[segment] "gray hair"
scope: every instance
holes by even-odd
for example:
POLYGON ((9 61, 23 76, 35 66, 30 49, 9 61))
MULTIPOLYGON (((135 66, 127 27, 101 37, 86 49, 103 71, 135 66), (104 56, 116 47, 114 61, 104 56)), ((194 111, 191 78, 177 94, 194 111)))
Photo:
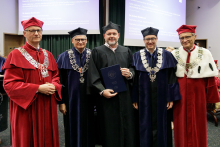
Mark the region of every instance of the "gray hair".
MULTIPOLYGON (((81 36, 82 35, 77 35, 71 38, 73 39, 77 36, 81 36)), ((88 36, 84 35, 86 38, 87 40, 87 37, 88 36)))

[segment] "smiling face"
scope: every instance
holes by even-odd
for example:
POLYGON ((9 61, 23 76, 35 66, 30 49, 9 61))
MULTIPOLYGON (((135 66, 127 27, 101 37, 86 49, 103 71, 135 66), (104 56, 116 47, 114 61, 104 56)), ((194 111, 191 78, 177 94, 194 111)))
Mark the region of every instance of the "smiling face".
POLYGON ((87 41, 87 37, 84 35, 76 35, 78 36, 74 36, 72 39, 72 43, 76 49, 81 50, 79 51, 84 50, 85 46, 86 48, 87 41))
POLYGON ((41 42, 42 36, 42 29, 39 27, 35 26, 31 26, 27 28, 23 31, 23 34, 29 44, 34 45, 39 44, 40 40, 41 42))
POLYGON ((149 50, 151 51, 155 49, 156 47, 158 38, 154 35, 148 35, 144 37, 143 40, 145 44, 145 47, 149 50))
POLYGON ((192 33, 188 32, 184 32, 186 33, 181 33, 179 36, 179 37, 181 44, 184 48, 189 50, 189 49, 193 48, 195 40, 196 40, 196 35, 192 33))
POLYGON ((109 31, 108 29, 104 35, 103 35, 106 43, 107 42, 110 46, 114 48, 117 44, 118 42, 119 36, 120 38, 120 33, 118 33, 118 31, 114 29, 109 29, 109 31))

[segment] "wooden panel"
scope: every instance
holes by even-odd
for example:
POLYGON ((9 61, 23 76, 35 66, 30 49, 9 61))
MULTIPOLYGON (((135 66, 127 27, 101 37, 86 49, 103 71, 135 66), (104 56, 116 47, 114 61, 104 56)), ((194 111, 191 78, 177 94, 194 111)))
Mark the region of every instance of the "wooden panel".
POLYGON ((207 49, 207 39, 198 39, 194 41, 197 43, 199 43, 199 46, 207 49))
POLYGON ((4 43, 4 56, 6 56, 15 48, 17 48, 24 45, 24 36, 22 35, 12 34, 8 34, 4 33, 3 41, 4 43))

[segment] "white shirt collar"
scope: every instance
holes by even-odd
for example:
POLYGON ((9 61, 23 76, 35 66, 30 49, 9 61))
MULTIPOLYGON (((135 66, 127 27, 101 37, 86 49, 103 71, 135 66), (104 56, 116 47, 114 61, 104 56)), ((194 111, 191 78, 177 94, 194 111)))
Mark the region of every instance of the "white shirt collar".
MULTIPOLYGON (((81 54, 81 53, 78 49, 74 47, 77 51, 81 54)), ((82 53, 85 51, 85 47, 84 50, 83 49, 82 53)))
POLYGON ((191 50, 195 47, 196 48, 195 44, 190 50, 191 50))
POLYGON ((33 46, 27 42, 28 44, 37 50, 39 50, 39 44, 37 48, 33 46))
MULTIPOLYGON (((194 45, 190 50, 190 51, 193 50, 194 46, 196 48, 198 46, 194 45)), ((186 48, 185 50, 187 50, 189 52, 186 48)))
POLYGON ((151 55, 155 52, 156 48, 156 46, 154 50, 152 54, 147 48, 146 49, 151 55))
POLYGON ((112 48, 106 41, 104 45, 110 49, 111 49, 114 53, 117 48, 118 46, 118 42, 116 48, 112 48))

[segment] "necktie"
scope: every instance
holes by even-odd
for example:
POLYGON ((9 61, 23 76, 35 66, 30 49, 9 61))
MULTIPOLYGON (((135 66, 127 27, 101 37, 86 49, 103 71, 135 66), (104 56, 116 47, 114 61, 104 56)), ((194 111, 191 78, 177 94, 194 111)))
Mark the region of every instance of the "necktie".
POLYGON ((150 62, 150 66, 152 69, 153 65, 153 54, 151 54, 150 62))
MULTIPOLYGON (((186 63, 186 70, 188 74, 189 63, 191 62, 189 62, 190 60, 191 52, 195 49, 195 45, 194 48, 190 50, 187 50, 184 48, 185 51, 188 52, 186 63)), ((184 75, 185 77, 187 76, 185 75, 184 75)))
POLYGON ((80 66, 82 66, 82 62, 81 57, 82 59, 82 52, 80 55, 80 66))

